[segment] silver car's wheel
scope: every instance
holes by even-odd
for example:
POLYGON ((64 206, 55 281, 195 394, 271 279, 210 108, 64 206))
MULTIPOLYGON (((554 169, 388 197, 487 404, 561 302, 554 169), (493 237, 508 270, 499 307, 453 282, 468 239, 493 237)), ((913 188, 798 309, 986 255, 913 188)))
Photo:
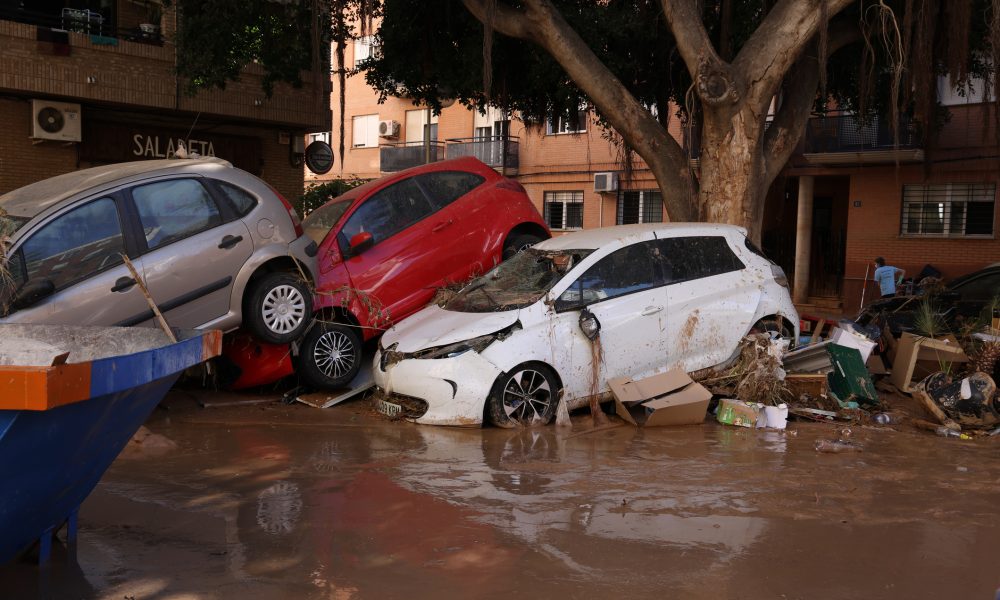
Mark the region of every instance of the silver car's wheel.
POLYGON ((339 379, 351 372, 357 360, 357 349, 351 339, 341 331, 334 330, 327 332, 320 336, 313 351, 316 367, 327 377, 334 379, 339 379))
POLYGON ((284 335, 300 327, 306 317, 306 303, 304 295, 295 287, 291 285, 280 285, 269 290, 265 295, 261 311, 262 317, 269 330, 280 335, 284 335))
POLYGON ((558 386, 555 376, 547 366, 535 363, 527 363, 516 368, 498 380, 490 399, 490 411, 493 422, 497 425, 507 427, 540 424, 547 424, 553 417, 558 399, 558 386))
POLYGON ((308 285, 297 275, 287 272, 273 272, 261 276, 253 281, 244 305, 244 325, 258 338, 263 341, 276 344, 287 343, 298 339, 305 331, 312 319, 312 296, 308 285))

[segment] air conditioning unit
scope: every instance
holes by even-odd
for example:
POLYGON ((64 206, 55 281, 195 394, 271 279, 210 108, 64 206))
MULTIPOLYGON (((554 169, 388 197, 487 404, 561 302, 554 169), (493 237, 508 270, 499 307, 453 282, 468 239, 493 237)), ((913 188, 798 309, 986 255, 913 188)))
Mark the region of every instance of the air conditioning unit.
POLYGON ((400 123, 394 120, 381 120, 379 122, 378 131, 379 137, 386 138, 399 138, 400 123))
POLYGON ((617 191, 618 187, 618 176, 617 172, 598 172, 594 174, 594 191, 600 193, 617 191))
POLYGON ((82 140, 81 129, 82 121, 80 104, 54 102, 42 100, 32 100, 32 138, 44 140, 53 140, 69 142, 78 142, 82 140))

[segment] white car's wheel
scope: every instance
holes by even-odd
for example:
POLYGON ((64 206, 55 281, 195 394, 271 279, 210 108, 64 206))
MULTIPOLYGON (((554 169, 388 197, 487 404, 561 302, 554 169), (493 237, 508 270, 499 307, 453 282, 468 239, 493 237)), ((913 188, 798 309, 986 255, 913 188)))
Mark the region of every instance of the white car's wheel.
POLYGON ((545 425, 551 421, 555 413, 559 396, 559 386, 557 378, 551 368, 541 363, 525 363, 498 377, 488 400, 491 420, 495 425, 508 428, 520 426, 545 425))

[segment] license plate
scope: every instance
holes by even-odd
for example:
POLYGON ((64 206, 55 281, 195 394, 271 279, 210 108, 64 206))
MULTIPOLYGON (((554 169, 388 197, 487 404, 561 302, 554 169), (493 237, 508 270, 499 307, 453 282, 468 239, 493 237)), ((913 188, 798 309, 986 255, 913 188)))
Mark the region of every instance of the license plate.
POLYGON ((403 409, 401 405, 388 402, 380 399, 376 404, 377 410, 381 413, 391 417, 395 417, 401 414, 403 409))

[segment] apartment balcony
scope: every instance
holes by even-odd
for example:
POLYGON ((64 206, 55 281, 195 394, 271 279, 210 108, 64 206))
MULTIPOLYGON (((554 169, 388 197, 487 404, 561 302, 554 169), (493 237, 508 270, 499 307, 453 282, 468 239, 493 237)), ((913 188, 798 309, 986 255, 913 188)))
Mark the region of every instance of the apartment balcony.
MULTIPOLYGON (((0 20, 10 21, 52 30, 59 32, 76 33, 92 36, 100 43, 103 38, 108 44, 115 40, 122 40, 146 44, 163 45, 159 22, 160 16, 150 13, 146 19, 130 12, 127 18, 123 18, 118 14, 117 7, 110 3, 101 11, 68 7, 48 9, 28 8, 23 6, 0 6, 0 20)), ((85 7, 87 3, 70 3, 85 7)), ((156 5, 156 11, 162 8, 156 5)))
POLYGON ((519 168, 519 141, 517 137, 503 136, 494 136, 479 138, 455 138, 447 140, 446 157, 450 159, 471 156, 475 157, 489 166, 506 173, 519 168))
POLYGON ((907 118, 901 118, 896 133, 892 129, 890 120, 881 115, 875 116, 870 122, 859 122, 854 115, 838 115, 811 118, 807 124, 801 156, 810 164, 831 166, 842 165, 884 164, 919 162, 923 160, 923 149, 922 138, 916 126, 907 118))
POLYGON ((446 154, 444 142, 432 141, 428 144, 424 142, 405 142, 380 146, 380 170, 385 173, 396 172, 420 165, 436 162, 444 159, 446 154))

